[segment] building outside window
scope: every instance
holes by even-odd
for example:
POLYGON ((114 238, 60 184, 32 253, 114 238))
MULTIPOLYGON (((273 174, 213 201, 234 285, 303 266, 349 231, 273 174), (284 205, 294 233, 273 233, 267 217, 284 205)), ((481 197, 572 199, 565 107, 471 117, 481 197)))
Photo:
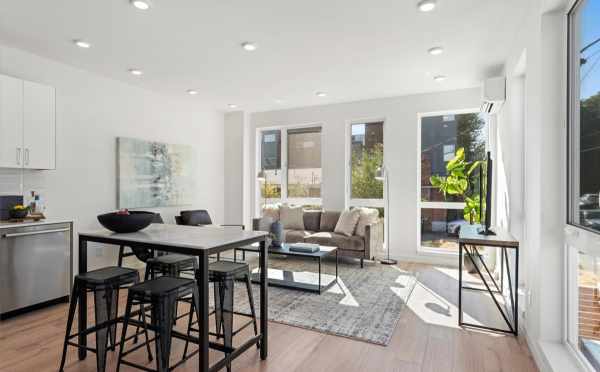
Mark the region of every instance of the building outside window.
POLYGON ((383 182, 375 178, 377 169, 383 166, 384 142, 384 121, 371 121, 369 122, 354 122, 349 125, 349 142, 347 178, 347 206, 355 206, 374 207, 380 209, 380 216, 383 216, 383 199, 384 195, 383 182))

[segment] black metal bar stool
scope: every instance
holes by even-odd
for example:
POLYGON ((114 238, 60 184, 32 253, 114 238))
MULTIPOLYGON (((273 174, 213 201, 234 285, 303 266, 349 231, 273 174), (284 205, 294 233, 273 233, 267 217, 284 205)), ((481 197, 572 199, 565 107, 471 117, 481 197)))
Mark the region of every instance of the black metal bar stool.
MULTIPOLYGON (((127 328, 130 323, 137 326, 146 326, 155 333, 156 371, 160 372, 173 370, 188 358, 185 357, 173 366, 169 366, 169 361, 171 348, 174 311, 176 302, 183 297, 191 295, 192 305, 191 312, 195 312, 198 318, 199 300, 198 290, 194 280, 167 276, 163 276, 158 278, 142 282, 129 288, 123 328, 121 336, 120 348, 117 367, 118 372, 122 363, 142 370, 153 371, 148 368, 123 359, 127 355, 144 345, 138 345, 128 351, 124 350, 127 328), (132 306, 137 305, 143 306, 145 304, 149 304, 151 308, 151 321, 149 326, 132 319, 132 306)), ((145 345, 150 344, 147 339, 145 345)))
MULTIPOLYGON (((215 323, 216 333, 209 333, 218 339, 222 337, 224 347, 231 350, 233 337, 247 327, 253 325, 255 335, 258 334, 256 314, 254 305, 249 265, 247 263, 226 261, 219 261, 209 264, 209 281, 214 282, 214 302, 215 308, 211 314, 215 313, 215 323), (237 278, 245 282, 250 308, 251 314, 240 312, 234 310, 234 297, 235 293, 234 284, 237 278), (233 329, 233 314, 251 318, 248 322, 242 325, 236 330, 233 329)), ((188 321, 188 332, 193 331, 198 332, 197 329, 192 328, 193 322, 193 314, 190 311, 188 321)), ((187 353, 188 342, 186 341, 184 352, 184 359, 187 353)), ((227 371, 231 371, 231 365, 227 364, 227 371)), ((226 355, 230 354, 225 352, 226 355)))
MULTIPOLYGON (((118 267, 106 267, 75 276, 70 300, 70 304, 61 360, 59 371, 63 371, 66 358, 67 346, 84 347, 70 340, 79 336, 86 336, 91 333, 96 333, 96 348, 85 347, 96 354, 97 364, 97 371, 104 372, 106 365, 106 355, 110 338, 112 350, 116 345, 116 323, 118 308, 118 301, 119 289, 139 282, 139 273, 133 269, 118 267), (80 333, 71 334, 71 330, 79 296, 90 292, 94 293, 95 317, 95 325, 80 333)), ((145 331, 146 340, 149 336, 145 331)), ((150 360, 153 355, 149 354, 150 360)))

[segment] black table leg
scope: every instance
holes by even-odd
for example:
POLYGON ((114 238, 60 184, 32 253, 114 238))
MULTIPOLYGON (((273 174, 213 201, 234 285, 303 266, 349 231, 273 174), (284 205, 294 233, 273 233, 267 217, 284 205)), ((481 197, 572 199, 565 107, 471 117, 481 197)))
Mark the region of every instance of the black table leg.
POLYGON ((209 371, 209 320, 208 316, 209 310, 209 292, 208 269, 208 255, 205 254, 198 257, 199 264, 198 269, 196 272, 196 277, 199 294, 198 324, 199 334, 199 357, 198 372, 205 372, 209 371))
POLYGON ((515 336, 518 336, 518 330, 519 332, 518 323, 518 300, 519 294, 518 296, 519 280, 519 249, 515 249, 515 289, 514 293, 515 297, 514 304, 515 304, 514 317, 514 326, 515 336))
MULTIPOLYGON (((86 358, 87 351, 84 346, 87 346, 87 341, 86 336, 82 334, 87 327, 87 299, 86 290, 81 290, 79 295, 78 322, 78 331, 80 335, 78 338, 78 343, 84 347, 79 347, 78 354, 79 360, 82 360, 86 358)), ((87 241, 80 238, 79 241, 78 264, 78 273, 82 274, 87 272, 87 241)))
POLYGON ((462 306, 462 282, 463 260, 463 253, 464 245, 461 243, 459 243, 459 286, 458 301, 459 325, 462 325, 463 321, 462 306))
POLYGON ((261 335, 260 350, 260 356, 262 360, 266 360, 268 355, 268 300, 267 296, 268 290, 267 286, 268 284, 268 252, 265 239, 260 242, 259 262, 260 272, 260 331, 261 335))
POLYGON ((320 294, 322 293, 321 286, 321 258, 319 257, 317 258, 318 262, 318 293, 320 294))

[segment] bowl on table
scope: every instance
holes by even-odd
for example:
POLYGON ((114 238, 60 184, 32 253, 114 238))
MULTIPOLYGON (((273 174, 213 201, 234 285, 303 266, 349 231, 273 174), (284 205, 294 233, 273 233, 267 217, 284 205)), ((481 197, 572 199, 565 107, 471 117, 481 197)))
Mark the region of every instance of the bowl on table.
POLYGON ((126 214, 115 212, 98 215, 98 221, 107 229, 117 233, 130 233, 139 231, 145 228, 151 224, 155 217, 155 213, 143 211, 131 211, 126 214))

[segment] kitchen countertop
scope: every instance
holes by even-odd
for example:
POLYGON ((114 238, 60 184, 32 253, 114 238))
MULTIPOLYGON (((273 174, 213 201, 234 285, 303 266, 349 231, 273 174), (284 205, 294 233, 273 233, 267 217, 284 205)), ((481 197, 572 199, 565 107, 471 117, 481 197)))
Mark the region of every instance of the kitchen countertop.
POLYGON ((22 222, 0 221, 0 229, 15 228, 22 227, 39 226, 52 224, 67 223, 71 223, 74 221, 67 219, 53 219, 49 218, 51 219, 46 219, 38 221, 34 221, 30 220, 22 222))

